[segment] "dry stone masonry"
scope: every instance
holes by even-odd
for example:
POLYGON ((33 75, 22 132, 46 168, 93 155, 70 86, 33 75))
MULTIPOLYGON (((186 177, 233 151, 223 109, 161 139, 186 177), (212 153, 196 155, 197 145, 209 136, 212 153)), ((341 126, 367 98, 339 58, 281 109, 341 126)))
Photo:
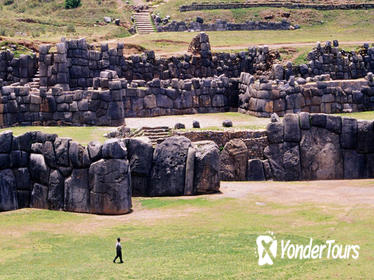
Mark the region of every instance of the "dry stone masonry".
POLYGON ((29 132, 19 136, 15 136, 10 132, 2 132, 0 136, 0 211, 12 210, 27 207, 60 210, 75 212, 103 214, 125 214, 130 212, 132 207, 131 194, 145 196, 180 195, 189 195, 218 192, 220 187, 219 168, 219 148, 213 141, 193 142, 186 138, 181 136, 170 137, 161 144, 153 148, 148 138, 116 139, 111 139, 102 144, 95 142, 90 142, 87 147, 83 146, 69 138, 61 138, 54 134, 46 134, 39 132, 29 132))
POLYGON ((260 117, 270 117, 272 113, 276 113, 281 116, 290 113, 308 112, 315 113, 331 113, 354 112, 365 111, 374 109, 374 83, 373 76, 370 72, 364 79, 350 80, 327 80, 307 83, 305 79, 300 78, 296 79, 292 75, 288 81, 270 80, 263 78, 257 80, 251 75, 247 73, 242 73, 239 86, 240 90, 239 101, 239 112, 254 115, 260 117))
POLYGON ((366 9, 374 9, 374 4, 362 2, 363 3, 345 3, 334 1, 331 3, 324 3, 320 4, 316 3, 307 3, 299 1, 292 2, 270 1, 272 2, 264 1, 263 3, 259 2, 255 3, 245 2, 242 3, 238 2, 232 3, 211 3, 207 2, 203 3, 192 3, 189 5, 181 5, 179 9, 181 12, 203 10, 232 9, 240 9, 262 7, 286 8, 291 9, 306 9, 329 10, 343 10, 366 9))
POLYGON ((288 114, 284 117, 283 122, 276 121, 269 124, 267 128, 269 146, 265 148, 264 153, 270 164, 273 179, 278 180, 311 180, 336 179, 374 178, 373 165, 374 146, 372 140, 374 135, 373 122, 369 121, 361 121, 351 118, 344 118, 323 114, 317 114, 301 113, 299 114, 288 114))
POLYGON ((214 31, 232 31, 255 30, 293 30, 299 28, 294 26, 289 22, 285 20, 279 22, 257 21, 248 21, 244 23, 231 23, 224 20, 217 20, 215 23, 211 24, 204 23, 200 21, 189 22, 181 21, 173 21, 164 25, 160 22, 155 21, 156 25, 157 32, 179 32, 214 31))

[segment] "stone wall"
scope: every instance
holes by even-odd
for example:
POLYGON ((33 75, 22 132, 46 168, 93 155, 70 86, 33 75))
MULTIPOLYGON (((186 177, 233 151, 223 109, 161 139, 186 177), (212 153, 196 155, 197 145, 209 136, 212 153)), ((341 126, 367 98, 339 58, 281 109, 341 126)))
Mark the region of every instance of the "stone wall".
POLYGON ((145 117, 165 115, 190 114, 195 113, 208 113, 229 111, 232 107, 237 108, 238 101, 237 100, 238 84, 237 79, 230 79, 225 76, 221 76, 217 78, 196 78, 184 80, 175 79, 169 80, 161 80, 157 79, 147 82, 140 80, 133 81, 125 91, 124 100, 124 113, 125 117, 145 117))
POLYGON ((289 23, 289 22, 285 20, 281 22, 255 21, 248 21, 244 23, 232 23, 222 20, 217 20, 215 23, 211 24, 202 23, 198 22, 189 22, 179 21, 181 22, 173 21, 165 25, 160 24, 156 24, 157 32, 183 32, 187 31, 191 32, 202 31, 230 31, 253 30, 292 30, 296 28, 289 23))
POLYGON ((2 51, 0 54, 0 86, 2 84, 7 85, 13 83, 17 83, 24 84, 31 81, 37 71, 37 60, 36 55, 26 55, 22 54, 19 58, 15 58, 13 53, 9 51, 2 51))
POLYGON ((374 133, 373 122, 369 121, 362 121, 350 118, 343 118, 336 116, 321 114, 300 113, 299 115, 295 114, 287 114, 284 118, 282 122, 276 120, 268 125, 267 129, 269 146, 265 148, 264 153, 270 164, 273 179, 282 181, 305 180, 342 179, 367 178, 374 178, 374 150, 373 139, 374 133))
POLYGON ((235 139, 239 139, 243 141, 247 147, 248 151, 248 159, 264 159, 263 149, 268 145, 266 130, 257 130, 223 131, 211 131, 207 130, 197 131, 187 131, 181 132, 177 130, 174 130, 174 135, 183 136, 189 139, 194 142, 197 141, 204 141, 209 140, 215 142, 222 151, 223 147, 231 140, 235 139))
MULTIPOLYGON (((374 146, 373 142, 374 132, 374 122, 323 114, 311 114, 304 111, 299 114, 286 114, 282 121, 274 115, 271 122, 267 125, 264 145, 252 147, 245 144, 246 133, 239 131, 237 136, 226 143, 220 154, 220 179, 226 181, 267 180, 289 181, 304 180, 353 179, 374 178, 374 146), (263 150, 256 154, 251 151, 259 149, 263 150)), ((192 134, 187 133, 183 134, 195 138, 210 136, 214 137, 216 132, 200 132, 192 134)), ((225 136, 228 132, 222 132, 225 136)))
POLYGON ((193 3, 189 5, 181 5, 179 9, 181 12, 201 10, 231 9, 239 9, 261 7, 286 8, 291 9, 306 9, 329 10, 341 10, 364 9, 374 9, 374 4, 368 3, 343 3, 321 4, 301 3, 279 2, 253 3, 239 3, 241 2, 233 3, 211 3, 207 2, 205 3, 193 3))
POLYGON ((294 66, 289 62, 285 67, 278 64, 273 65, 272 74, 270 78, 282 80, 284 79, 288 80, 291 75, 306 78, 311 77, 315 77, 316 75, 329 74, 332 79, 355 79, 364 77, 369 72, 374 72, 374 47, 369 47, 369 44, 365 44, 357 51, 346 51, 340 48, 337 40, 332 41, 334 42, 328 41, 323 45, 317 42, 317 46, 307 55, 308 63, 294 66))
POLYGON ((69 138, 61 138, 54 134, 46 134, 39 132, 31 132, 18 136, 13 136, 12 132, 2 132, 0 136, 0 211, 5 211, 28 207, 100 214, 121 214, 130 213, 132 206, 132 194, 146 196, 179 195, 188 195, 218 192, 220 185, 218 165, 219 159, 219 148, 213 141, 192 142, 184 137, 170 137, 154 148, 148 138, 116 139, 111 139, 102 144, 95 142, 90 142, 86 148, 69 138))
POLYGON ((57 52, 50 52, 51 45, 41 45, 39 58, 40 76, 40 86, 51 86, 58 85, 67 90, 67 84, 71 89, 92 87, 93 78, 98 77, 103 70, 115 70, 120 78, 125 78, 130 81, 135 80, 142 80, 149 81, 155 78, 166 79, 178 78, 179 79, 190 79, 196 77, 209 77, 218 76, 224 74, 228 77, 238 77, 242 71, 254 73, 258 70, 270 70, 271 66, 269 62, 271 57, 268 48, 258 47, 249 48, 247 51, 234 54, 224 53, 218 53, 207 56, 193 55, 174 56, 166 58, 156 58, 153 51, 148 51, 141 55, 134 55, 127 57, 123 56, 124 43, 119 43, 116 48, 108 48, 108 44, 101 44, 100 51, 96 51, 92 45, 86 43, 85 39, 65 41, 57 44, 57 52))
MULTIPOLYGON (((26 86, 3 86, 0 92, 0 127, 7 127, 17 125, 79 125, 118 126, 124 124, 123 97, 127 84, 126 80, 102 78, 95 78, 102 86, 95 90, 85 90, 65 91, 59 87, 54 87, 47 91, 46 88, 32 89, 26 86)), ((103 75, 108 74, 104 70, 103 75)))
POLYGON ((300 78, 296 79, 292 76, 288 81, 270 80, 263 78, 255 80, 253 76, 242 72, 240 80, 239 89, 240 93, 239 98, 239 112, 254 115, 260 117, 270 117, 274 112, 281 116, 290 113, 308 112, 315 113, 327 113, 356 112, 360 111, 373 110, 374 106, 374 85, 373 76, 370 72, 365 79, 349 80, 334 80, 311 82, 307 83, 305 79, 300 78))

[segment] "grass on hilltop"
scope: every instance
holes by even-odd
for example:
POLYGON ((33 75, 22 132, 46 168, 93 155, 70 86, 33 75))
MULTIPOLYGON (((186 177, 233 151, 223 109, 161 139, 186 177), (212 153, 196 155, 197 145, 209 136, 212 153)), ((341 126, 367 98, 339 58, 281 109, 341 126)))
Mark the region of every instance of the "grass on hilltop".
POLYGON ((134 213, 119 217, 99 216, 31 209, 0 213, 0 278, 4 280, 25 279, 177 279, 366 279, 372 278, 372 253, 374 249, 374 216, 372 211, 364 206, 351 207, 305 203, 290 205, 269 202, 258 204, 257 201, 263 201, 261 197, 223 198, 213 196, 208 198, 134 198, 134 213), (268 231, 274 232, 277 239, 290 239, 294 243, 308 244, 310 238, 314 238, 314 244, 321 244, 326 240, 333 239, 342 244, 357 244, 361 246, 359 260, 337 260, 286 260, 276 259, 274 266, 257 266, 256 237, 268 231), (125 263, 121 265, 111 263, 114 256, 114 243, 117 236, 121 236, 125 263), (136 211, 143 211, 138 217, 136 211))
POLYGON ((117 26, 113 23, 109 24, 105 24, 103 20, 103 16, 108 16, 113 19, 118 18, 124 23, 128 24, 131 13, 128 7, 124 4, 122 9, 119 9, 119 0, 88 0, 82 1, 80 7, 73 9, 65 9, 64 4, 64 0, 52 0, 48 1, 30 0, 0 0, 0 36, 16 39, 25 40, 56 42, 62 37, 76 38, 77 37, 86 37, 91 40, 95 41, 113 38, 119 38, 129 36, 129 34, 124 27, 117 26), (5 2, 11 3, 8 5, 4 5, 5 2))

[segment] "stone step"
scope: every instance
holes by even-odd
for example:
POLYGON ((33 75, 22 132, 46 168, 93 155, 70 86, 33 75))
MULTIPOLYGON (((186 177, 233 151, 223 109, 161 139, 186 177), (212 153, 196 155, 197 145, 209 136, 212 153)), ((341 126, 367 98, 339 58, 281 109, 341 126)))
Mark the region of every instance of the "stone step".
POLYGON ((148 130, 163 129, 170 130, 170 128, 166 126, 149 127, 144 126, 143 129, 144 130, 148 130))
POLYGON ((151 17, 149 12, 143 11, 144 12, 139 12, 134 14, 135 21, 136 27, 138 33, 143 34, 153 33, 154 31, 153 25, 152 24, 151 17))
POLYGON ((142 136, 147 137, 151 139, 160 138, 166 138, 172 135, 167 134, 159 135, 160 134, 156 134, 148 135, 150 134, 146 134, 142 136))
POLYGON ((157 131, 144 131, 144 134, 153 134, 151 135, 156 134, 167 134, 171 132, 167 130, 159 130, 157 131))

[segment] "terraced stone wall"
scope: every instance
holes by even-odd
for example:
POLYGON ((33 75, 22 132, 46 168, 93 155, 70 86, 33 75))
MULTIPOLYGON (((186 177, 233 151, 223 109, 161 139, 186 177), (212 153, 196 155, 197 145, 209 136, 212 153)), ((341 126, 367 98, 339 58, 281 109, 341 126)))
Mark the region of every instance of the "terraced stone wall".
POLYGON ((291 77, 288 81, 261 79, 255 80, 253 76, 246 73, 242 73, 239 85, 239 112, 260 117, 270 117, 272 113, 276 113, 280 116, 290 113, 308 112, 313 113, 327 113, 356 112, 370 110, 374 110, 374 88, 373 75, 369 74, 365 79, 349 80, 333 80, 312 82, 308 82, 304 79, 291 77))

